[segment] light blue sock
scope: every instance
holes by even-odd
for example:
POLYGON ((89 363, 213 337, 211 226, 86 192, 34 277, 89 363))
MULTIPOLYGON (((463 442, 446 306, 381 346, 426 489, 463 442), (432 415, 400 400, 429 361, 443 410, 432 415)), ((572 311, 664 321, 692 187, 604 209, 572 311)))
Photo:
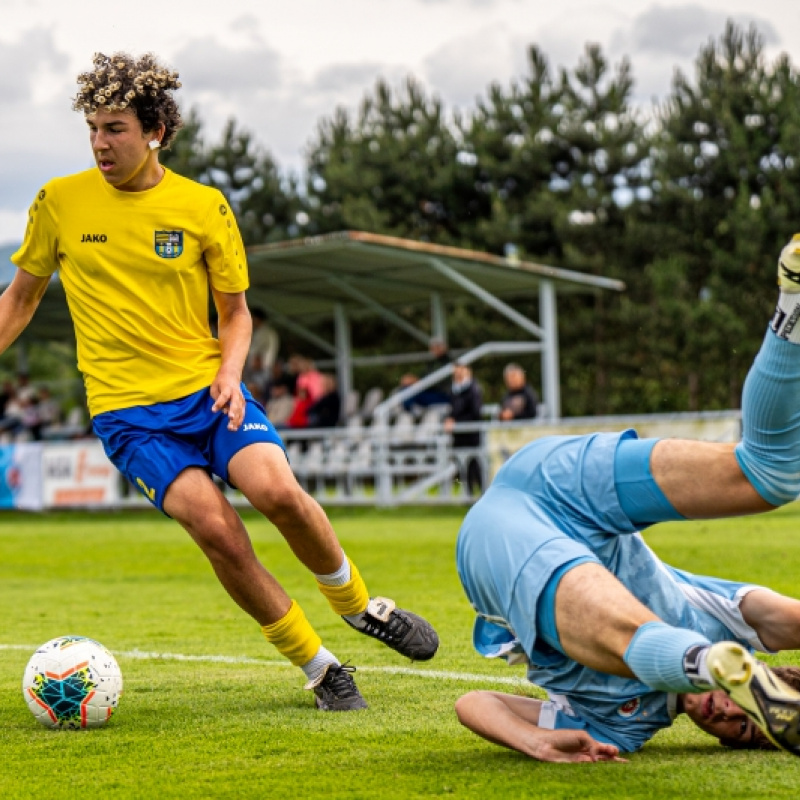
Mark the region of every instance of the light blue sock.
POLYGON ((652 689, 659 691, 683 693, 698 691, 698 687, 687 676, 683 658, 691 647, 710 645, 710 641, 702 635, 686 629, 672 627, 660 621, 644 623, 636 632, 623 656, 625 662, 637 678, 652 689))
POLYGON ((764 341, 745 382, 742 400, 742 419, 743 437, 735 452, 740 467, 749 481, 763 498, 772 505, 779 506, 792 501, 800 494, 800 345, 781 339, 768 329, 764 341))

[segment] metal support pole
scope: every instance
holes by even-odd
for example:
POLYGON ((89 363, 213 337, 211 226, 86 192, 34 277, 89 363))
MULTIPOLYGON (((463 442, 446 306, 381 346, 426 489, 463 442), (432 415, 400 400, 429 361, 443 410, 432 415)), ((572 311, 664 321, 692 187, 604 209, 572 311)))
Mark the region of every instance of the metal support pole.
POLYGON ((16 345, 16 353, 17 375, 27 375, 29 371, 29 366, 26 342, 22 339, 18 339, 16 345))
POLYGON ((446 318, 444 305, 440 294, 435 292, 431 294, 431 322, 432 338, 448 343, 446 318))
POLYGON ((336 360, 336 368, 338 389, 341 400, 340 419, 344 416, 349 396, 353 386, 352 373, 351 348, 350 326, 345 308, 342 304, 336 303, 334 309, 336 360))
POLYGON ((561 417, 559 358, 557 323, 556 292, 554 283, 549 280, 541 280, 539 295, 540 319, 544 333, 543 338, 544 347, 541 354, 542 380, 542 389, 547 419, 554 421, 561 417))
POLYGON ((440 260, 434 258, 429 260, 430 265, 437 271, 494 309, 537 338, 543 336, 543 329, 480 286, 440 260))

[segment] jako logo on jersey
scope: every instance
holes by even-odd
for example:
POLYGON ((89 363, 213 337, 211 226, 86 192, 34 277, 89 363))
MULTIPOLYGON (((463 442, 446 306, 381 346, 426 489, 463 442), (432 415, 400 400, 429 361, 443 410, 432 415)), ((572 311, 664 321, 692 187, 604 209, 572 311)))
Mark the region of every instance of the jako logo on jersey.
POLYGON ((263 423, 245 423, 242 428, 242 432, 245 432, 255 430, 260 430, 268 432, 270 430, 269 426, 263 423))
POLYGON ((163 231, 155 231, 154 248, 158 256, 167 259, 179 257, 183 251, 183 231, 163 231))
POLYGON ((107 234, 83 234, 81 238, 81 243, 107 243, 107 234))
POLYGON ((641 698, 636 697, 620 705, 617 712, 622 718, 629 718, 634 716, 639 710, 641 703, 641 698))

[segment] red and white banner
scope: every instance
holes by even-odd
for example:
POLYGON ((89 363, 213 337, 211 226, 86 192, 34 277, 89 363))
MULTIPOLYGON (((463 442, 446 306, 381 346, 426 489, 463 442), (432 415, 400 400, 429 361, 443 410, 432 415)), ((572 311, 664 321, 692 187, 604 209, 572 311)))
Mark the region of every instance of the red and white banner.
POLYGON ((45 508, 88 507, 106 507, 118 505, 120 498, 120 475, 105 455, 102 445, 98 441, 85 441, 60 444, 48 444, 44 449, 42 457, 43 504, 45 508))

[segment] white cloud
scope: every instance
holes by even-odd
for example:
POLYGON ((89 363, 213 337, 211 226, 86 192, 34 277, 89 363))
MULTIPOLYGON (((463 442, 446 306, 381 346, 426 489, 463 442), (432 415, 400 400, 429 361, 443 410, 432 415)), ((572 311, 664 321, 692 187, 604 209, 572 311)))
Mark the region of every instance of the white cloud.
POLYGON ((448 106, 456 105, 463 108, 474 105, 476 98, 485 95, 487 87, 494 82, 507 84, 515 71, 515 53, 510 41, 514 39, 505 25, 497 24, 450 41, 426 58, 424 64, 424 74, 428 82, 447 102, 448 106))
POLYGON ((236 0, 223 6, 216 0, 161 4, 155 24, 151 14, 131 14, 128 6, 111 6, 100 0, 0 0, 0 115, 6 124, 0 128, 0 208, 25 210, 39 185, 51 176, 86 168, 91 161, 83 123, 69 108, 76 74, 89 66, 94 49, 157 52, 181 73, 184 85, 177 96, 184 110, 196 106, 212 142, 231 115, 272 153, 282 168, 301 169, 303 149, 320 119, 331 115, 339 104, 354 110, 380 77, 396 88, 412 73, 443 99, 447 109, 470 107, 492 81, 507 86, 513 78, 527 75, 527 47, 536 43, 553 67, 575 68, 587 42, 598 42, 612 65, 626 55, 632 60, 636 99, 644 105, 667 92, 676 66, 690 73, 699 46, 720 35, 729 16, 743 26, 755 20, 772 54, 780 40, 799 64, 800 16, 788 10, 789 0, 601 0, 561 0, 556 5, 516 0, 339 0, 292 0, 236 0))
POLYGON ((0 245, 11 243, 18 243, 22 241, 27 223, 27 211, 22 211, 16 210, 10 211, 0 209, 0 245))
POLYGON ((697 3, 678 6, 654 5, 637 15, 629 27, 615 31, 611 39, 611 49, 646 55, 654 54, 685 59, 693 59, 710 38, 717 38, 723 33, 727 19, 731 19, 744 29, 753 23, 759 29, 767 44, 775 44, 778 40, 777 32, 770 22, 749 14, 732 14, 707 8, 697 3))
POLYGON ((0 42, 0 111, 9 104, 19 102, 32 97, 37 93, 37 87, 61 76, 69 62, 67 55, 56 47, 51 31, 41 28, 35 28, 28 31, 16 42, 0 42))
POLYGON ((269 94, 283 81, 283 69, 281 55, 273 48, 264 44, 241 47, 225 45, 214 37, 206 36, 189 42, 176 53, 173 60, 180 72, 182 83, 191 87, 195 93, 216 92, 224 96, 245 96, 253 92, 269 94))

